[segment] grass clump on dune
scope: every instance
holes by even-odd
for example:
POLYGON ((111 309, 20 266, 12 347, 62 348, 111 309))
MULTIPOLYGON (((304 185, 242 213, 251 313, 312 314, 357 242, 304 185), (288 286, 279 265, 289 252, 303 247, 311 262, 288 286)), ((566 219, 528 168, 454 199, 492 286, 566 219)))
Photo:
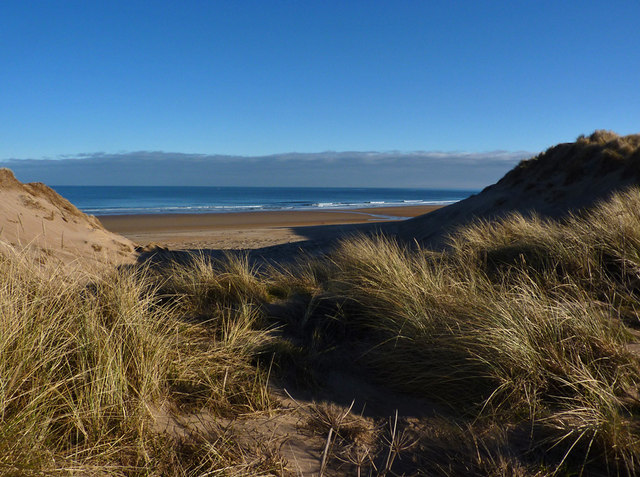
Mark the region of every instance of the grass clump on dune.
MULTIPOLYGON (((558 179, 558 185, 571 186, 585 179, 598 190, 600 179, 610 174, 616 175, 613 184, 635 184, 640 178, 640 134, 621 136, 611 131, 598 130, 588 136, 581 136, 573 143, 557 144, 532 159, 524 160, 501 179, 499 183, 508 183, 513 185, 526 184, 525 190, 529 190, 558 179)), ((562 188, 557 191, 563 193, 562 188)))
POLYGON ((251 365, 254 347, 267 338, 264 334, 244 333, 244 329, 256 318, 253 311, 243 308, 221 315, 215 331, 204 323, 194 324, 184 320, 174 305, 162 305, 146 270, 104 272, 94 276, 87 273, 69 274, 39 265, 25 254, 7 251, 0 258, 0 473, 14 475, 105 472, 111 475, 198 475, 219 468, 246 468, 231 446, 194 445, 204 436, 174 434, 158 427, 159 420, 194 410, 216 416, 266 409, 270 406, 264 374, 251 365))
POLYGON ((213 259, 203 254, 196 254, 183 262, 173 262, 162 266, 158 271, 157 279, 162 293, 175 298, 179 298, 182 311, 195 317, 200 316, 205 317, 218 311, 222 308, 232 308, 244 303, 256 305, 263 302, 267 299, 267 287, 263 278, 259 277, 256 268, 251 266, 246 255, 237 255, 227 254, 221 259, 213 259))
POLYGON ((618 364, 633 361, 625 346, 627 336, 612 306, 595 302, 576 285, 565 284, 548 290, 542 288, 525 273, 509 281, 493 280, 482 270, 459 266, 456 257, 446 257, 419 250, 411 252, 388 240, 362 238, 345 244, 333 258, 338 268, 335 282, 330 285, 335 293, 347 297, 345 317, 348 326, 364 329, 373 345, 365 358, 386 374, 387 380, 406 390, 428 394, 434 398, 467 408, 480 403, 490 394, 495 403, 499 396, 512 396, 522 385, 533 389, 521 389, 518 395, 553 396, 555 387, 553 381, 561 382, 573 365, 589 364, 595 366, 591 371, 623 386, 623 381, 617 373, 625 374, 618 364))
MULTIPOLYGON (((586 212, 571 216, 561 222, 541 219, 535 216, 528 218, 515 214, 500 221, 490 222, 481 222, 462 228, 453 237, 451 243, 459 267, 488 274, 495 281, 514 278, 513 283, 531 280, 546 290, 558 289, 567 292, 572 288, 588 295, 591 301, 600 301, 612 305, 625 321, 632 326, 640 326, 636 308, 640 289, 640 195, 635 188, 617 194, 586 212)), ((578 295, 577 300, 585 298, 578 295)))
POLYGON ((340 319, 350 339, 357 337, 358 343, 349 342, 346 347, 360 349, 360 360, 379 381, 408 392, 444 402, 463 415, 502 420, 531 428, 532 447, 557 451, 551 465, 609 467, 632 474, 637 471, 640 448, 637 393, 640 376, 639 358, 627 348, 633 334, 627 325, 637 326, 640 276, 640 192, 633 190, 618 194, 588 212, 557 222, 515 215, 494 223, 477 223, 461 229, 452 236, 449 249, 439 253, 402 245, 386 237, 361 237, 344 241, 330 257, 328 278, 322 285, 322 298, 340 303, 340 319))

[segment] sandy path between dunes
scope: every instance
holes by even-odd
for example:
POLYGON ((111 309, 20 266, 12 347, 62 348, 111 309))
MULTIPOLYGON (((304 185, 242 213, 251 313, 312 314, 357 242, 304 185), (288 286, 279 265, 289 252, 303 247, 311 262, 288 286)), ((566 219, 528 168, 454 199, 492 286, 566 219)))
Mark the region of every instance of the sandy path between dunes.
POLYGON ((286 211, 198 214, 168 214, 103 216, 98 218, 109 231, 118 233, 143 246, 154 242, 172 249, 192 249, 197 248, 220 249, 257 249, 285 243, 301 242, 310 238, 327 237, 339 232, 334 226, 352 224, 379 223, 413 217, 433 211, 441 206, 405 206, 349 210, 313 211, 286 211))

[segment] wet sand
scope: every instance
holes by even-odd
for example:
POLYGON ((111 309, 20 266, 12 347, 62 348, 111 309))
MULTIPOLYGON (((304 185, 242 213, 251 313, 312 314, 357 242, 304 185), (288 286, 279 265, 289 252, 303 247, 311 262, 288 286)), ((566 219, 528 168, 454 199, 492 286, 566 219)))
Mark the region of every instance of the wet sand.
POLYGON ((319 233, 328 234, 343 232, 345 228, 336 226, 392 222, 428 213, 441 206, 405 206, 340 210, 287 211, 199 214, 167 214, 102 216, 98 218, 108 230, 122 235, 143 246, 155 243, 171 249, 192 249, 196 248, 219 249, 252 249, 268 247, 275 245, 304 241, 319 233))

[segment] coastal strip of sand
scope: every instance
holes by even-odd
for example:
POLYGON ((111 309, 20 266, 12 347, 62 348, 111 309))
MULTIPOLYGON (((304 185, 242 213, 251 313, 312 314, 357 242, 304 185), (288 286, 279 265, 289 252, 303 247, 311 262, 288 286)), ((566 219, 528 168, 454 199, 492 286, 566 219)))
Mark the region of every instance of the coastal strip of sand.
POLYGON ((329 237, 340 230, 339 226, 397 221, 431 212, 441 206, 414 206, 388 207, 357 209, 270 211, 230 213, 189 214, 112 215, 98 217, 104 227, 111 231, 122 235, 143 246, 154 243, 173 249, 213 248, 218 249, 253 249, 306 240, 310 238, 325 235, 329 237))

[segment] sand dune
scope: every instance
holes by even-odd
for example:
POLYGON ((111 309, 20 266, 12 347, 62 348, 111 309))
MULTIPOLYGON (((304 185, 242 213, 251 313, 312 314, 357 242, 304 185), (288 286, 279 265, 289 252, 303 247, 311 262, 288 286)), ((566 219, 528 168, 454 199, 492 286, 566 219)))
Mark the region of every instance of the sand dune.
POLYGON ((444 237, 456 227, 477 219, 489 219, 504 216, 512 212, 528 214, 534 212, 542 216, 557 218, 590 206, 598 201, 608 198, 613 192, 635 185, 640 185, 640 135, 621 136, 607 131, 597 131, 590 136, 581 138, 575 142, 560 144, 550 148, 536 157, 523 161, 495 184, 484 189, 481 193, 423 216, 418 217, 399 224, 391 230, 407 241, 417 240, 425 244, 435 246, 442 245, 444 237))
POLYGON ((113 264, 133 261, 134 244, 130 240, 106 230, 95 217, 84 214, 68 201, 42 183, 32 183, 24 184, 18 181, 9 169, 0 169, 0 246, 25 247, 36 254, 43 260, 54 260, 67 264, 80 262, 109 263, 113 264))

